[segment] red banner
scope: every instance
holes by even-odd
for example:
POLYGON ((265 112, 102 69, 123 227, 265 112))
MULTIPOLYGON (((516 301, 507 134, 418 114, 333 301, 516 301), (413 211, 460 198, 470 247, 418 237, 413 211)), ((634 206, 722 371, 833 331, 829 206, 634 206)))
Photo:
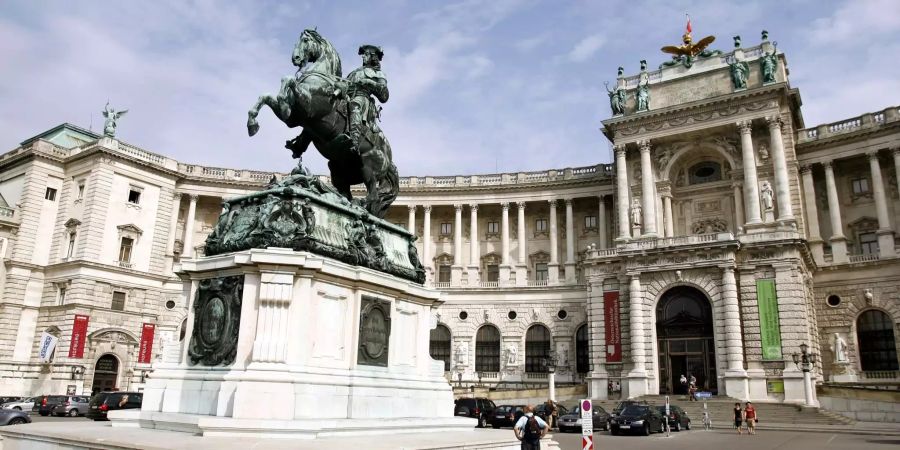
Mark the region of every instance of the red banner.
POLYGON ((604 312, 605 326, 606 362, 622 362, 621 328, 619 298, 619 291, 613 291, 611 292, 604 292, 604 312))
POLYGON ((155 324, 144 323, 142 327, 142 331, 140 343, 138 363, 150 363, 152 355, 152 348, 155 330, 155 324))
POLYGON ((70 358, 83 358, 84 352, 84 346, 86 338, 89 319, 89 316, 85 315, 75 315, 73 325, 68 356, 70 358))

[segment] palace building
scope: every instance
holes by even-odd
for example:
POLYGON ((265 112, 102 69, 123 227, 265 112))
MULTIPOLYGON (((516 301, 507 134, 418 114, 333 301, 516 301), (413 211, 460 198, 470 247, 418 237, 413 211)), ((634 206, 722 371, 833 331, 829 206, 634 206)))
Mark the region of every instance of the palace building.
MULTIPOLYGON (((807 126, 802 119, 800 90, 790 84, 786 56, 765 39, 759 45, 674 60, 658 70, 644 68, 634 76, 619 75, 615 95, 621 112, 602 122, 596 149, 613 148, 615 161, 587 167, 553 168, 537 172, 402 177, 400 195, 384 219, 415 232, 430 286, 442 293, 429 348, 454 383, 516 386, 548 379, 547 358, 554 357, 558 383, 586 383, 593 399, 683 392, 680 375, 694 375, 701 390, 741 399, 806 402, 802 372, 793 359, 803 345, 818 356, 811 375, 814 383, 884 384, 900 382, 897 351, 900 319, 900 260, 897 253, 900 222, 900 109, 896 106, 833 123, 807 126)), ((7 395, 141 389, 155 361, 178 359, 190 301, 176 272, 182 259, 203 257, 204 242, 220 214, 222 199, 259 190, 274 176, 271 172, 200 166, 151 151, 65 123, 26 140, 0 158, 0 391, 7 395)))

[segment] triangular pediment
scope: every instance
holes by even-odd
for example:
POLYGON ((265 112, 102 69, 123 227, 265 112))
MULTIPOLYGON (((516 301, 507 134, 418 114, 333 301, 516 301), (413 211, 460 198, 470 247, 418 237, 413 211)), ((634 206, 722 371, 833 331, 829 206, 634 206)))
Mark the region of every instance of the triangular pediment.
POLYGON ((138 234, 138 235, 142 234, 142 230, 140 228, 133 224, 127 224, 125 225, 120 225, 117 227, 120 232, 125 232, 138 234))

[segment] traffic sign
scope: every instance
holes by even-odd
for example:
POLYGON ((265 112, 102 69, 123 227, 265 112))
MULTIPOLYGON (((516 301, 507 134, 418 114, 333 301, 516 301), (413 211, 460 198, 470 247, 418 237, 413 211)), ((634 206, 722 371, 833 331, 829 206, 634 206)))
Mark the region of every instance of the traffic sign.
POLYGON ((582 449, 585 450, 592 450, 594 449, 592 436, 582 436, 582 449))
POLYGON ((581 420, 582 436, 592 438, 593 434, 593 427, 592 416, 593 412, 592 407, 592 403, 590 399, 583 399, 580 401, 581 411, 581 420))

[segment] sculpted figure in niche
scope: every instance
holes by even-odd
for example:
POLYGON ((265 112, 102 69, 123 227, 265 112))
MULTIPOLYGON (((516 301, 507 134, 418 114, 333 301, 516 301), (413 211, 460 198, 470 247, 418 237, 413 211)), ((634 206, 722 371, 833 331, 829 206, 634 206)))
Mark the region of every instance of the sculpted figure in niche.
POLYGON ((764 144, 760 144, 759 147, 759 151, 758 149, 759 156, 762 161, 767 161, 769 158, 769 154, 767 146, 764 144))
POLYGON ((633 201, 631 208, 631 217, 633 226, 641 226, 642 208, 639 199, 635 198, 633 201))
POLYGON ((510 344, 507 349, 507 366, 513 366, 517 365, 517 357, 518 349, 516 344, 510 344))
POLYGON ((845 340, 841 337, 839 333, 834 333, 833 344, 832 348, 834 353, 835 362, 848 362, 847 351, 847 344, 845 340))
POLYGON ((468 351, 466 343, 459 343, 456 348, 456 362, 457 366, 467 366, 467 355, 468 351))
POLYGON ((764 211, 770 211, 774 210, 774 203, 773 196, 774 194, 770 184, 768 181, 763 181, 761 188, 761 200, 763 207, 764 211))

